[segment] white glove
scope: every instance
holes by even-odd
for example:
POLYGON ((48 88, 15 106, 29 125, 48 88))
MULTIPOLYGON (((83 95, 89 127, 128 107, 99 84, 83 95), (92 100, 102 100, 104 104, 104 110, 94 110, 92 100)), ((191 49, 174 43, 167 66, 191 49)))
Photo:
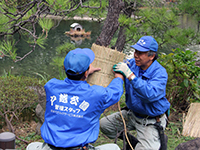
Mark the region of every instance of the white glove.
POLYGON ((128 67, 126 63, 122 62, 118 62, 120 63, 113 65, 113 71, 119 73, 123 74, 127 79, 132 73, 132 72, 129 67, 128 67))

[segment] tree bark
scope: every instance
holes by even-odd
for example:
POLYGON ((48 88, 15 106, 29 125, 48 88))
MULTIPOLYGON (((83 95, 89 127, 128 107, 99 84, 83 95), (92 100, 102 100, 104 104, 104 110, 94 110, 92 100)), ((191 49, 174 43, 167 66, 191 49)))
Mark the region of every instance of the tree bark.
POLYGON ((97 39, 95 43, 96 44, 101 46, 105 46, 105 47, 109 46, 110 42, 113 37, 119 26, 118 18, 122 8, 123 8, 123 2, 120 0, 109 0, 109 4, 108 13, 105 21, 101 32, 99 37, 97 39))
POLYGON ((126 42, 125 27, 121 26, 120 27, 120 28, 117 40, 115 44, 116 45, 111 48, 113 49, 117 49, 117 51, 122 52, 126 42))
MULTIPOLYGON (((115 49, 116 47, 117 51, 118 51, 122 52, 126 42, 125 27, 126 26, 120 26, 119 35, 118 33, 118 38, 115 44, 112 48, 115 49)), ((124 14, 128 17, 131 17, 132 13, 133 9, 132 11, 131 7, 129 7, 130 4, 129 4, 125 2, 125 4, 123 14, 124 14)), ((131 3, 132 6, 133 3, 131 3)))

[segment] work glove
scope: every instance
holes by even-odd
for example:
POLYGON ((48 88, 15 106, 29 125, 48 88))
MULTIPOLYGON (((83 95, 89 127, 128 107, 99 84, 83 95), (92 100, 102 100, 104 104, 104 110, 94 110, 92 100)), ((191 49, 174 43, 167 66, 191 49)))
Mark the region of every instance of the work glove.
POLYGON ((132 72, 129 68, 126 63, 122 62, 118 62, 120 63, 113 65, 113 71, 119 73, 123 74, 127 79, 132 73, 132 72))

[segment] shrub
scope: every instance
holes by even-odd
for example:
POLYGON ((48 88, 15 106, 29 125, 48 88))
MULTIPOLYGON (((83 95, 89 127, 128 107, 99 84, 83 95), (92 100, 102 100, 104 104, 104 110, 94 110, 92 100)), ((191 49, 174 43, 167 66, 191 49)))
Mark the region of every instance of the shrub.
POLYGON ((4 118, 9 130, 14 133, 13 129, 12 122, 14 119, 18 119, 24 109, 31 109, 32 106, 39 101, 37 90, 44 85, 44 82, 42 81, 39 82, 38 79, 34 78, 26 77, 17 77, 10 75, 11 76, 0 77, 1 86, 0 89, 0 116, 4 118))
POLYGON ((184 51, 178 48, 172 51, 174 52, 167 55, 163 54, 160 55, 158 60, 161 64, 162 66, 166 68, 168 75, 168 81, 166 89, 166 96, 169 101, 170 101, 172 108, 175 108, 176 110, 185 111, 190 103, 193 102, 200 102, 200 96, 199 98, 200 92, 199 86, 200 84, 200 68, 197 66, 195 64, 197 56, 197 52, 193 52, 189 50, 184 51))

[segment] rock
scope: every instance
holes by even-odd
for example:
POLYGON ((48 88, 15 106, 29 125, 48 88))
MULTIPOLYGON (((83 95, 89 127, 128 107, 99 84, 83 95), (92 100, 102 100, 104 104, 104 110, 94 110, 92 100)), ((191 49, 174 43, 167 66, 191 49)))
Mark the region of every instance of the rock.
POLYGON ((36 131, 37 135, 38 134, 42 133, 40 132, 40 128, 42 125, 44 121, 45 108, 44 110, 43 108, 39 103, 36 107, 35 112, 36 110, 36 116, 38 117, 39 121, 37 124, 36 131))
POLYGON ((195 65, 199 67, 200 67, 200 61, 196 61, 198 62, 195 62, 195 65))
POLYGON ((36 110, 36 115, 41 123, 45 122, 44 121, 44 115, 45 111, 39 103, 36 107, 35 112, 36 110))
POLYGON ((41 133, 40 129, 42 125, 40 122, 38 122, 36 128, 36 134, 41 135, 41 133))
POLYGON ((199 150, 200 148, 200 138, 196 138, 196 139, 185 142, 178 145, 175 149, 176 150, 199 150))
POLYGON ((28 88, 34 89, 37 94, 38 94, 39 98, 39 104, 37 105, 35 110, 37 118, 39 119, 39 120, 38 124, 37 122, 36 133, 40 135, 41 131, 40 133, 40 128, 42 125, 44 121, 44 117, 46 106, 46 95, 45 91, 43 87, 30 87, 28 88))

